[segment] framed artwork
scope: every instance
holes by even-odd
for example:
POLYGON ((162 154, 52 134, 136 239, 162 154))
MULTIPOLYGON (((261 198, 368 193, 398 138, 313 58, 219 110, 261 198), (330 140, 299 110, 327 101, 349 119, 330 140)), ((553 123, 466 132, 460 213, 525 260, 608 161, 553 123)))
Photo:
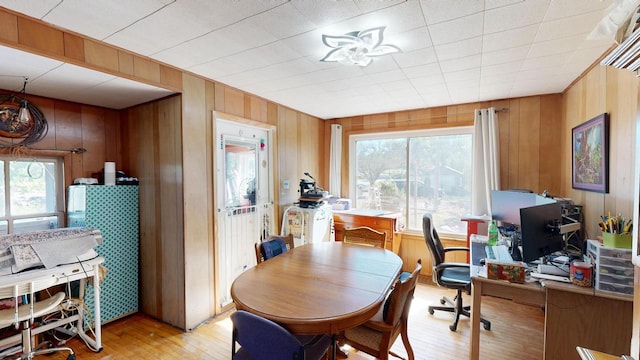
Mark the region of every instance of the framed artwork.
POLYGON ((572 187, 575 189, 605 193, 608 193, 609 179, 609 161, 608 157, 609 153, 609 118, 608 113, 603 113, 577 126, 572 129, 572 187))

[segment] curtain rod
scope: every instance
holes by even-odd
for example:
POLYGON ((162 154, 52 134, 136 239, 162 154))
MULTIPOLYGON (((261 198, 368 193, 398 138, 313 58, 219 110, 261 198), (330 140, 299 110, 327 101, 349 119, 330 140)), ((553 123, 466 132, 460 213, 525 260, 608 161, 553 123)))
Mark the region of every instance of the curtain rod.
POLYGON ((4 146, 0 143, 0 149, 9 149, 17 151, 23 151, 21 150, 30 151, 34 151, 32 150, 40 151, 65 152, 69 152, 75 154, 81 154, 87 152, 87 149, 81 147, 69 149, 52 149, 34 148, 18 146, 4 146))
MULTIPOLYGON (((430 119, 445 118, 451 115, 447 114, 443 114, 445 115, 437 115, 428 117, 423 119, 430 119)), ((469 114, 476 114, 474 113, 478 110, 472 110, 474 111, 460 112, 456 113, 456 115, 469 114)), ((509 108, 504 107, 504 108, 497 109, 496 108, 495 113, 502 112, 508 112, 509 108)), ((385 124, 387 124, 387 122, 371 122, 370 125, 385 124)), ((362 115, 360 116, 350 117, 346 117, 346 118, 351 119, 359 117, 365 117, 369 115, 362 115)), ((343 123, 339 121, 344 118, 340 118, 342 119, 331 119, 335 121, 338 120, 335 124, 341 124, 343 123)), ((378 115, 383 115, 388 113, 384 113, 382 114, 375 114, 378 115)), ((417 119, 411 119, 413 120, 408 120, 410 121, 414 121, 417 119)), ((397 111, 400 112, 407 112, 405 111, 397 111)), ((413 111, 411 110, 406 110, 409 111, 413 111)))

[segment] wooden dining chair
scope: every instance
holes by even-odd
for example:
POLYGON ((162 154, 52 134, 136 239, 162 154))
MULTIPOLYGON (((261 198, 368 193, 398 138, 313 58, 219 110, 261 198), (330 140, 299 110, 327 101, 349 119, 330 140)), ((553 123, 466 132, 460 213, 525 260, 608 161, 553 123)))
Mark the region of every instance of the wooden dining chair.
POLYGON ((285 252, 294 248, 294 239, 292 234, 287 235, 273 235, 268 238, 264 241, 255 244, 255 251, 257 263, 258 264, 273 257, 285 252))
POLYGON ((371 246, 378 248, 385 248, 386 233, 378 231, 369 227, 363 226, 364 227, 359 227, 344 229, 343 242, 348 243, 371 246))
POLYGON ((409 312, 419 274, 422 268, 420 258, 410 276, 397 280, 381 309, 369 320, 365 324, 346 330, 340 335, 341 341, 359 350, 369 354, 381 360, 387 360, 390 354, 396 357, 403 358, 389 350, 400 334, 409 360, 414 360, 414 353, 409 341, 408 332, 408 322, 409 312))

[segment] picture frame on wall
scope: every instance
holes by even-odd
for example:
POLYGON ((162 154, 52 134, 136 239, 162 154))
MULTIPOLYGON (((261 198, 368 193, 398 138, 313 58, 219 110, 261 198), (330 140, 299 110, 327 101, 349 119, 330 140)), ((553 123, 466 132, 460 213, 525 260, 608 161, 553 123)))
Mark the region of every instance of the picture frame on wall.
POLYGON ((603 113, 577 126, 572 129, 572 186, 574 189, 605 193, 609 193, 609 117, 608 113, 603 113))

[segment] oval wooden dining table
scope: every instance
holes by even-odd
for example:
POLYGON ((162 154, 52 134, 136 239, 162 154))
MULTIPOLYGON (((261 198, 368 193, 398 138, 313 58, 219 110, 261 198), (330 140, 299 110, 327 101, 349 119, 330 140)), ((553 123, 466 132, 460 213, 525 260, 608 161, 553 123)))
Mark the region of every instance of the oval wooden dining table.
POLYGON ((367 321, 379 310, 386 296, 402 269, 402 261, 400 257, 388 250, 339 242, 318 242, 297 247, 245 271, 232 284, 231 295, 238 309, 247 311, 274 321, 293 333, 302 335, 317 334, 336 334, 343 330, 357 326, 367 321))

